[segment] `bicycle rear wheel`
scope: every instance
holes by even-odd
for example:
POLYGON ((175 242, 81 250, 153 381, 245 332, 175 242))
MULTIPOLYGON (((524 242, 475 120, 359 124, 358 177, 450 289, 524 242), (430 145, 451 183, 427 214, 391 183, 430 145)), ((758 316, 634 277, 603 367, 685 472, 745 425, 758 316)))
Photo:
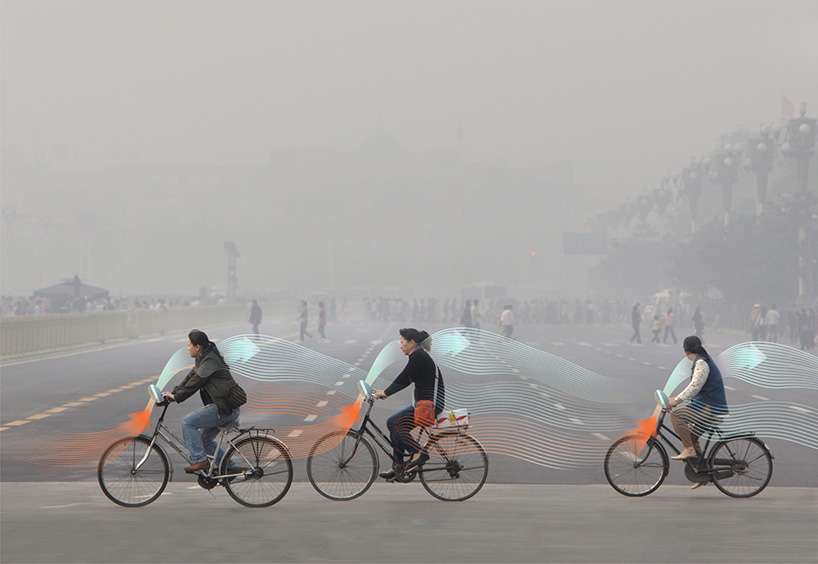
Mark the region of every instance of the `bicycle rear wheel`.
POLYGON ((329 499, 343 501, 354 499, 366 492, 375 480, 378 469, 378 463, 375 451, 367 440, 354 430, 347 433, 339 432, 330 433, 318 440, 311 450, 306 462, 307 474, 311 484, 320 494, 329 499))
POLYGON ((471 436, 456 431, 451 433, 445 433, 433 436, 426 445, 426 450, 430 458, 417 472, 424 487, 435 498, 445 501, 463 501, 475 495, 485 483, 488 473, 488 458, 482 446, 471 436))
POLYGON ((627 436, 617 440, 609 449, 604 460, 604 469, 606 478, 610 485, 618 492, 627 496, 645 496, 655 491, 663 482, 669 470, 669 459, 665 450, 653 436, 643 445, 644 439, 638 439, 634 436, 627 436))
POLYGON ((753 437, 746 437, 719 443, 714 447, 709 460, 710 465, 717 470, 713 475, 713 481, 717 488, 728 496, 739 498, 749 498, 761 492, 770 481, 772 473, 772 456, 770 452, 762 441, 753 437))
POLYGON ((137 507, 144 506, 154 501, 162 494, 169 480, 169 462, 164 452, 157 445, 151 445, 151 439, 143 435, 122 439, 107 448, 99 461, 97 473, 99 484, 104 494, 113 502, 124 507, 137 507))
POLYGON ((266 436, 254 436, 238 441, 225 455, 221 470, 223 474, 235 474, 243 471, 243 475, 224 479, 223 483, 229 495, 240 504, 255 508, 272 506, 285 496, 291 485, 293 477, 293 472, 291 456, 286 446, 275 438, 266 436))

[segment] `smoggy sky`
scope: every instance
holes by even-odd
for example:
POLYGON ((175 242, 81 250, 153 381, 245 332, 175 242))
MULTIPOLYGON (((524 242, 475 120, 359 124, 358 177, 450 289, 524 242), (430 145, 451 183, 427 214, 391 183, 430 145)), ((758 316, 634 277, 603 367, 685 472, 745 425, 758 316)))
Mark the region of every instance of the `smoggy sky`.
POLYGON ((369 2, 33 1, 2 1, 2 142, 65 143, 92 151, 103 149, 137 155, 139 162, 267 163, 271 148, 300 146, 353 148, 379 127, 393 135, 406 149, 459 148, 464 159, 516 162, 567 160, 614 162, 630 185, 620 190, 641 189, 684 166, 691 155, 711 150, 718 137, 740 124, 751 126, 780 117, 782 96, 810 103, 810 116, 818 111, 818 3, 809 1, 681 2, 625 1, 605 2, 369 2))
MULTIPOLYGON (((570 222, 659 187, 664 176, 678 173, 691 159, 712 150, 720 137, 740 125, 752 128, 781 119, 783 96, 796 105, 806 100, 810 117, 818 114, 818 1, 724 1, 354 2, 35 0, 3 0, 0 20, 2 145, 18 154, 38 147, 81 162, 99 160, 101 165, 270 165, 272 154, 291 148, 316 148, 349 154, 381 130, 408 152, 448 151, 462 163, 570 164, 578 197, 588 209, 561 215, 570 222)), ((179 192, 152 193, 149 202, 129 194, 129 223, 116 222, 124 186, 107 186, 103 197, 65 198, 83 180, 66 178, 61 186, 30 180, 2 185, 3 210, 16 208, 16 239, 7 238, 4 283, 17 292, 73 274, 125 292, 187 291, 223 278, 221 239, 258 247, 256 263, 244 258, 245 288, 276 286, 275 273, 285 271, 308 281, 317 275, 295 270, 299 264, 327 262, 314 248, 293 246, 275 250, 288 266, 262 271, 282 233, 265 235, 269 249, 257 242, 264 220, 247 185, 246 204, 230 202, 233 225, 219 218, 220 206, 199 206, 200 222, 223 229, 212 234, 213 273, 169 279, 146 271, 190 273, 192 266, 158 268, 191 253, 173 218, 191 210, 179 192), (122 243, 100 250, 113 228, 120 229, 122 243), (140 224, 143 204, 167 214, 167 220, 148 213, 140 224), (131 249, 126 270, 118 265, 124 248, 131 249), (55 189, 62 193, 58 213, 53 208, 55 189), (139 243, 148 234, 157 241, 139 243)), ((313 206, 296 193, 275 199, 295 209, 313 206)), ((208 202, 229 202, 230 189, 215 188, 208 202)), ((307 231, 328 222, 312 213, 303 220, 307 231)), ((551 249, 570 225, 553 226, 551 249)), ((488 218, 497 202, 510 205, 500 192, 497 201, 484 200, 488 218)), ((435 178, 436 191, 446 189, 446 179, 435 178)), ((488 272, 475 279, 492 280, 495 273, 488 272)), ((491 220, 476 225, 492 229, 491 220)))

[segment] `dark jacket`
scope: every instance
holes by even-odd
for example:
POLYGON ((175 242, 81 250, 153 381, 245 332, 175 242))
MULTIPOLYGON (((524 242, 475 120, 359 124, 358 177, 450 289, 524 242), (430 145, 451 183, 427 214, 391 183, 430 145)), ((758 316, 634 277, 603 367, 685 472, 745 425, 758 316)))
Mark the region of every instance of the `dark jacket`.
POLYGON ((414 396, 415 402, 422 400, 434 401, 435 381, 437 375, 437 399, 435 403, 436 411, 442 410, 445 404, 445 390, 442 375, 430 355, 424 349, 420 348, 409 355, 409 359, 405 368, 396 378, 392 384, 384 390, 385 395, 389 396, 407 387, 411 384, 415 384, 414 396))
POLYGON ((196 360, 194 367, 181 384, 175 387, 172 392, 177 402, 183 402, 198 390, 204 405, 215 403, 221 416, 227 416, 246 401, 246 394, 233 378, 226 363, 217 351, 215 344, 209 343, 203 352, 202 356, 196 360))

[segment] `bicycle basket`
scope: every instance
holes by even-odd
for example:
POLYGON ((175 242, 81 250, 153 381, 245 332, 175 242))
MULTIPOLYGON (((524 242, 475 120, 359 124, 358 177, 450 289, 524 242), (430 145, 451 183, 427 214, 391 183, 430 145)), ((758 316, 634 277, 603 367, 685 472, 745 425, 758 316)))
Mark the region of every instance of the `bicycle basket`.
POLYGON ((439 428, 466 428, 469 424, 469 412, 466 408, 462 409, 443 410, 436 418, 435 426, 439 428))

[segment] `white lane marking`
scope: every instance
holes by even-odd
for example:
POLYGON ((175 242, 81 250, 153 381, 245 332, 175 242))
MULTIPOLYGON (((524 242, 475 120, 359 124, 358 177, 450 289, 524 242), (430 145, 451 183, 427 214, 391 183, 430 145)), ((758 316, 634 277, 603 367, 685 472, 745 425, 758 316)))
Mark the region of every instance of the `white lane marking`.
POLYGON ((811 413, 811 411, 807 409, 797 406, 789 405, 790 408, 796 410, 800 412, 807 413, 811 413))
POLYGON ((558 403, 554 403, 554 407, 558 408, 557 409, 563 410, 567 409, 563 405, 558 403))
POLYGON ((320 401, 317 405, 316 407, 325 407, 328 403, 328 401, 320 401))
POLYGON ((728 386, 724 386, 725 389, 728 390, 732 391, 736 391, 738 389, 728 386))
POLYGON ((293 430, 286 436, 289 438, 294 438, 299 436, 304 432, 301 430, 293 430))
POLYGON ((327 393, 327 395, 334 395, 336 394, 336 390, 329 390, 327 393))
POLYGON ((603 341, 602 346, 609 347, 617 347, 618 345, 614 343, 610 343, 604 342, 603 341))
POLYGON ((562 342, 552 342, 551 344, 555 346, 564 346, 564 343, 562 342))
POLYGON ((576 418, 570 418, 570 421, 574 422, 575 424, 582 425, 584 424, 580 419, 576 418))
POLYGON ((649 362, 643 361, 642 364, 645 365, 649 366, 652 364, 649 362))
POLYGON ((608 437, 601 433, 591 433, 592 435, 602 440, 606 440, 604 441, 610 440, 608 437))
POLYGON ((592 347, 594 346, 589 343, 585 342, 577 342, 576 344, 580 346, 587 347, 592 347))
POLYGON ((339 381, 335 383, 336 386, 340 386, 344 384, 344 382, 343 381, 339 381))
POLYGON ((769 398, 763 396, 757 395, 751 395, 750 397, 760 400, 769 400, 769 398))
POLYGON ((46 506, 41 507, 41 509, 57 509, 66 508, 89 504, 89 502, 79 502, 77 503, 73 503, 64 505, 46 506))
POLYGON ((357 340, 351 339, 344 341, 344 344, 356 344, 357 342, 357 340))
POLYGON ((314 421, 317 417, 317 415, 311 414, 313 415, 309 415, 306 417, 304 419, 305 422, 309 422, 314 421))

